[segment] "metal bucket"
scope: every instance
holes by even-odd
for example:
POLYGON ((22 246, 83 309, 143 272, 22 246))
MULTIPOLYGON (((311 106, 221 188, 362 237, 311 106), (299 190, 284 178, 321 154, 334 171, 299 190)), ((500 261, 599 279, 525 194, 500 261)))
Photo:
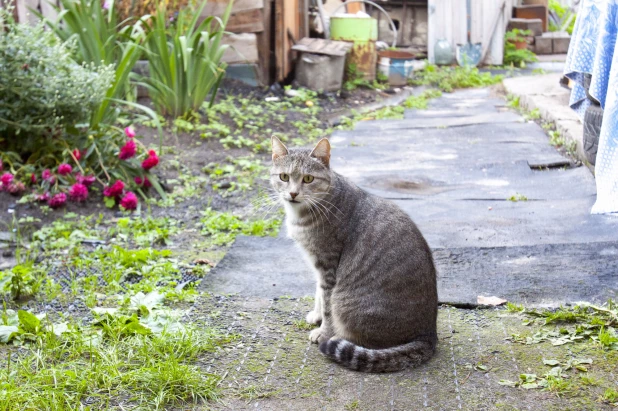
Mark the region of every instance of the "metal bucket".
POLYGON ((353 42, 354 46, 348 54, 346 65, 349 68, 354 67, 357 73, 363 74, 363 78, 370 81, 375 79, 377 58, 376 49, 376 42, 378 35, 378 27, 376 19, 365 17, 359 17, 355 15, 339 15, 331 17, 330 22, 330 32, 332 40, 337 40, 353 42))

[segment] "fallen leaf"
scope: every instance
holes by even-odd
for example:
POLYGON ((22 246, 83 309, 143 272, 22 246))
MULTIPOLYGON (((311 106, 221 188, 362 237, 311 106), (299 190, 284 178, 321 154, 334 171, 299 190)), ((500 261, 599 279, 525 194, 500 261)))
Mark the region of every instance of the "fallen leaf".
POLYGON ((479 305, 494 306, 499 306, 504 304, 508 301, 495 296, 488 297, 482 296, 478 296, 477 298, 477 302, 479 305))
POLYGON ((215 265, 215 263, 208 259, 204 258, 202 258, 194 260, 194 263, 198 265, 208 265, 212 267, 216 266, 215 265))

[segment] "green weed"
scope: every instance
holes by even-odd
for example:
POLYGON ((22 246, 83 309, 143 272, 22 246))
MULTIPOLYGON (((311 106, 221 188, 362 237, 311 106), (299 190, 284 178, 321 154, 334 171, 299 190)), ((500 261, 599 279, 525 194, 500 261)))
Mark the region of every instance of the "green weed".
POLYGON ((434 86, 445 92, 451 92, 456 89, 462 88, 485 87, 502 82, 503 76, 495 76, 488 72, 482 73, 477 68, 468 66, 464 67, 454 66, 456 67, 441 67, 431 64, 427 64, 424 70, 415 72, 415 76, 409 82, 413 85, 429 85, 434 86))
POLYGON ((231 243, 235 240, 236 236, 240 234, 257 236, 276 235, 280 226, 281 221, 277 219, 262 220, 262 219, 246 221, 237 216, 230 213, 222 212, 218 212, 209 208, 202 213, 204 217, 200 220, 202 227, 202 234, 208 236, 210 241, 214 245, 227 245, 231 243))

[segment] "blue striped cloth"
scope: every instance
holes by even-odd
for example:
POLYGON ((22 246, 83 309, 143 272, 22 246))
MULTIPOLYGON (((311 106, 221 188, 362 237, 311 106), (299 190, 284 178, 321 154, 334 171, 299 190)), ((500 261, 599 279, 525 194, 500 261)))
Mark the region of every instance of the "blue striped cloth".
POLYGON ((583 119, 586 110, 591 103, 587 100, 583 83, 584 73, 592 73, 592 81, 588 92, 601 103, 604 113, 596 161, 597 200, 592 209, 592 214, 601 214, 618 213, 618 50, 615 45, 618 34, 618 0, 582 0, 573 33, 564 71, 564 74, 575 82, 570 98, 570 105, 579 115, 583 119))

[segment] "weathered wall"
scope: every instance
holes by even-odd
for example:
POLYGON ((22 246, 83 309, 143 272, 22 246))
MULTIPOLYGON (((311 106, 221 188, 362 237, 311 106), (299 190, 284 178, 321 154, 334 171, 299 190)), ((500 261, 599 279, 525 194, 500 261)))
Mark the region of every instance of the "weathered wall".
MULTIPOLYGON (((506 0, 506 5, 503 12, 499 16, 499 21, 494 33, 490 33, 491 29, 501 5, 502 0, 472 0, 471 25, 471 43, 482 43, 491 40, 485 64, 499 65, 503 63, 504 43, 504 34, 510 17, 513 4, 515 0, 506 0)), ((429 60, 433 62, 433 49, 437 40, 446 39, 455 50, 457 44, 463 44, 467 42, 466 16, 466 2, 462 0, 429 0, 428 9, 429 16, 428 21, 429 28, 428 37, 428 50, 429 60)))

